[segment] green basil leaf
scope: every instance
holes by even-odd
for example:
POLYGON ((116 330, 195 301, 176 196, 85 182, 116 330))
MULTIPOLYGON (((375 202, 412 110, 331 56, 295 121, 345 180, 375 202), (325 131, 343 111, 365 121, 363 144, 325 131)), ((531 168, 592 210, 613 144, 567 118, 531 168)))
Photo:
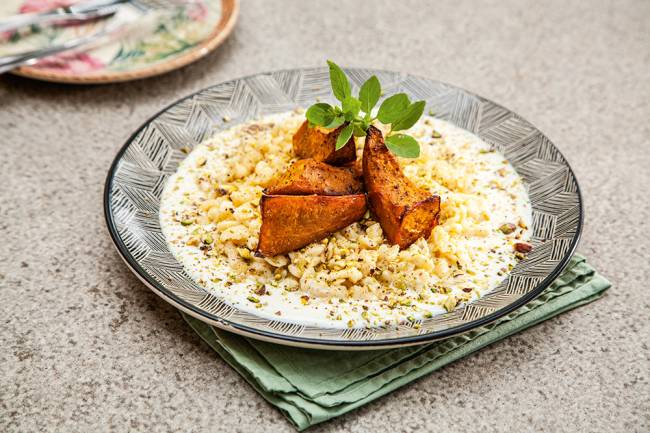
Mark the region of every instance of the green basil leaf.
POLYGON ((381 86, 379 81, 377 77, 373 75, 368 80, 364 82, 360 89, 359 95, 359 99, 361 102, 361 109, 366 113, 370 113, 373 108, 377 103, 380 97, 381 93, 381 86))
POLYGON ((417 141, 411 136, 403 134, 396 134, 387 137, 385 141, 388 149, 393 153, 398 156, 406 158, 417 158, 420 154, 420 147, 417 141))
POLYGON ((343 101, 347 97, 351 95, 351 89, 350 84, 347 77, 340 67, 333 62, 328 60, 327 62, 329 66, 329 72, 332 90, 334 95, 339 101, 343 101))
POLYGON ((306 115, 307 120, 312 124, 320 126, 326 126, 331 123, 334 119, 334 112, 333 107, 326 103, 316 103, 308 108, 306 115))
POLYGON ((407 108, 402 117, 401 117, 393 123, 391 127, 393 131, 406 130, 412 127, 418 120, 422 116, 425 106, 425 101, 418 101, 413 103, 407 108))
POLYGON ((404 115, 404 111, 409 107, 410 102, 408 96, 404 93, 398 93, 384 100, 379 109, 377 119, 384 124, 392 124, 404 115))
POLYGON ((357 116, 360 110, 361 106, 361 101, 360 101, 352 96, 347 96, 342 102, 342 106, 344 113, 348 114, 349 112, 353 118, 357 116))
POLYGON ((340 132, 336 142, 335 149, 336 150, 343 148, 351 137, 353 133, 353 125, 352 123, 348 123, 340 132))
POLYGON ((334 117, 334 119, 325 127, 332 129, 337 128, 345 122, 345 119, 343 115, 341 115, 334 117))

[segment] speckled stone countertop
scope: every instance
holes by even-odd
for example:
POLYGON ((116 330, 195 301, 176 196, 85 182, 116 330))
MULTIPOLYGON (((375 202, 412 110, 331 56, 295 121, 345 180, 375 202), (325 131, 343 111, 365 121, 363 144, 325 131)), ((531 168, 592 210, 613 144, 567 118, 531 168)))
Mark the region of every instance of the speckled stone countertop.
POLYGON ((315 432, 368 432, 389 431, 494 432, 499 431, 650 432, 650 197, 650 4, 647 0, 587 1, 388 1, 322 2, 243 0, 238 25, 226 43, 213 54, 191 66, 157 78, 121 84, 85 87, 43 83, 11 76, 0 76, 0 432, 202 431, 253 432, 293 432, 293 427, 190 331, 175 310, 151 292, 130 273, 113 248, 102 217, 102 191, 108 166, 131 132, 162 107, 191 92, 231 78, 274 69, 322 65, 327 57, 345 65, 401 70, 453 83, 503 104, 532 122, 553 140, 574 167, 585 198, 586 224, 579 250, 615 285, 602 300, 567 313, 491 346, 352 413, 311 429, 315 432))

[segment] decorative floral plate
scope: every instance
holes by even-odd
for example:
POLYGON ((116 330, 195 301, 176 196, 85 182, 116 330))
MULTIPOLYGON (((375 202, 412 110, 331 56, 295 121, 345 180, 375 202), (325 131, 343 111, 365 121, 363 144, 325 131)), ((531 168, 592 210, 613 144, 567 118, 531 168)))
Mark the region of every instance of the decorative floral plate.
MULTIPOLYGON (((196 0, 183 7, 168 13, 151 12, 144 16, 131 6, 125 3, 113 17, 88 23, 56 26, 33 26, 19 32, 0 34, 0 56, 59 43, 69 39, 92 34, 105 28, 119 28, 119 36, 84 51, 71 51, 42 59, 33 65, 18 68, 12 72, 18 75, 49 81, 73 83, 101 83, 125 81, 158 75, 184 66, 206 55, 224 41, 234 26, 238 11, 238 0, 196 0)), ((76 0, 2 0, 0 4, 0 17, 21 13, 36 12, 73 4, 76 0)))
POLYGON ((373 74, 378 77, 387 93, 405 92, 414 100, 425 100, 428 108, 438 117, 474 133, 503 153, 520 175, 528 191, 533 210, 532 237, 533 250, 525 259, 519 262, 505 280, 490 293, 449 313, 389 328, 368 328, 334 329, 289 323, 279 319, 267 319, 234 307, 196 283, 169 251, 160 227, 159 216, 160 197, 166 181, 186 156, 185 152, 217 132, 264 115, 282 112, 309 105, 316 99, 332 102, 327 68, 289 70, 258 74, 209 87, 174 103, 150 119, 133 134, 118 154, 109 171, 105 188, 105 215, 110 233, 119 252, 129 267, 144 283, 165 300, 185 312, 212 325, 247 336, 283 344, 317 348, 358 349, 384 348, 424 343, 469 331, 498 319, 536 297, 560 274, 575 250, 583 226, 582 202, 577 182, 571 169, 557 148, 534 126, 506 108, 462 89, 437 81, 399 73, 366 69, 345 69, 356 89, 373 74), (224 116, 232 120, 225 124, 224 116))

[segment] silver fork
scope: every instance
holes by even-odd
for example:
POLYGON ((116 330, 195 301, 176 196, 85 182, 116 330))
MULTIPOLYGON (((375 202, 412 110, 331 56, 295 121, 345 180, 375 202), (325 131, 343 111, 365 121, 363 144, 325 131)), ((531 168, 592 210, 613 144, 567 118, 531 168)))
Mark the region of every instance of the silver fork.
MULTIPOLYGON (((103 29, 91 35, 71 39, 56 45, 2 57, 0 57, 0 74, 8 71, 22 65, 35 63, 38 59, 81 47, 92 43, 96 43, 115 35, 131 22, 113 26, 109 24, 103 29)), ((170 11, 189 4, 194 3, 194 0, 114 0, 109 6, 114 7, 128 3, 140 12, 140 16, 155 11, 170 11)), ((116 13, 116 9, 111 13, 116 13)), ((109 3, 104 2, 105 6, 109 3)))
POLYGON ((19 28, 37 24, 44 25, 56 22, 72 20, 89 20, 104 17, 113 14, 121 4, 129 0, 91 0, 64 7, 59 7, 54 9, 41 12, 27 13, 17 15, 6 18, 0 20, 0 32, 10 32, 19 28))

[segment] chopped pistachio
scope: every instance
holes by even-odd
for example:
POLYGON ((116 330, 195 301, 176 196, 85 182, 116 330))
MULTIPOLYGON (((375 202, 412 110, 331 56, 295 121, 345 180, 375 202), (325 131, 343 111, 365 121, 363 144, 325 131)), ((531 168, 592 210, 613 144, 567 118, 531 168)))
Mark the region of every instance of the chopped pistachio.
POLYGON ((447 294, 451 292, 451 291, 452 290, 447 287, 442 286, 432 287, 431 290, 434 294, 435 293, 447 294))
POLYGON ((457 299, 452 296, 450 296, 444 301, 443 306, 447 312, 449 312, 453 311, 457 303, 457 299))
POLYGON ((499 229, 502 233, 507 235, 512 233, 516 230, 516 226, 514 224, 510 223, 505 223, 499 227, 499 229))
POLYGON ((240 256, 245 259, 252 259, 251 251, 249 249, 245 248, 237 248, 237 251, 240 256))
POLYGON ((247 298, 247 300, 253 303, 258 303, 261 301, 258 298, 252 295, 249 295, 247 298))

